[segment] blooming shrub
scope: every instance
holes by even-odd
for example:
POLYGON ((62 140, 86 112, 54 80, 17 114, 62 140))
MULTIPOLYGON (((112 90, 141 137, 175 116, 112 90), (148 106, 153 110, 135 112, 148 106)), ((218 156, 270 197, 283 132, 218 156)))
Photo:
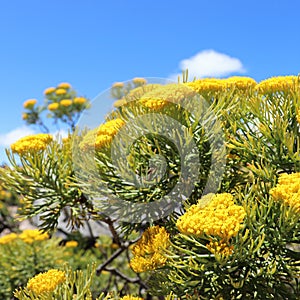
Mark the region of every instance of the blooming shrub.
MULTIPOLYGON (((107 226, 111 233, 108 252, 102 237, 94 237, 93 243, 103 256, 95 272, 101 278, 108 275, 107 285, 99 287, 98 294, 93 296, 86 290, 87 297, 113 299, 133 299, 159 297, 186 299, 299 299, 300 258, 299 254, 300 222, 299 214, 300 132, 299 116, 300 106, 300 79, 296 76, 280 76, 257 82, 249 77, 233 77, 225 79, 208 78, 174 84, 148 84, 144 78, 136 78, 127 84, 116 82, 110 91, 116 101, 113 110, 99 127, 75 131, 65 142, 48 141, 27 137, 34 140, 29 146, 21 139, 6 152, 13 166, 4 172, 0 170, 1 178, 6 186, 25 196, 20 212, 22 218, 39 216, 43 231, 55 231, 60 214, 66 210, 70 228, 80 226, 91 219, 107 226), (21 166, 16 163, 16 155, 21 160, 21 166)), ((63 83, 57 87, 46 89, 47 104, 54 117, 62 120, 78 105, 87 105, 85 101, 74 96, 70 85, 63 83)), ((57 297, 67 290, 76 299, 77 293, 70 286, 67 272, 65 282, 61 282, 51 293, 57 297)), ((34 299, 25 282, 14 284, 24 287, 14 294, 21 299, 34 299)), ((23 242, 20 235, 11 234, 0 239, 0 246, 23 242)), ((28 101, 24 107, 35 113, 36 102, 28 101)), ((70 240, 65 247, 74 253, 78 246, 70 240)), ((14 278, 11 272, 6 278, 14 278)), ((49 269, 57 268, 49 264, 49 269)))

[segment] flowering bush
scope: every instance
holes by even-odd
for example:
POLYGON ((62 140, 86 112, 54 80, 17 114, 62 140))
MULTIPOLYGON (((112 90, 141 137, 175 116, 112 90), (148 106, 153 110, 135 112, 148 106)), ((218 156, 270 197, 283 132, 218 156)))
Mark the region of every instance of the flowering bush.
MULTIPOLYGON (((118 283, 99 290, 100 297, 131 299, 158 297, 186 299, 299 299, 300 252, 299 248, 300 228, 299 205, 300 175, 300 117, 300 79, 296 76, 281 76, 267 79, 257 83, 252 78, 236 77, 225 79, 203 79, 173 84, 148 84, 144 78, 136 78, 127 84, 118 82, 113 85, 111 92, 116 101, 113 110, 99 127, 75 131, 66 141, 55 141, 48 135, 38 135, 21 139, 7 151, 12 167, 0 174, 7 187, 22 194, 24 198, 20 213, 23 218, 38 216, 44 232, 55 230, 60 215, 65 212, 71 228, 80 226, 90 219, 107 226, 111 232, 113 249, 96 269, 96 275, 107 275, 118 283), (21 160, 21 166, 16 163, 16 155, 21 160)), ((45 91, 45 95, 52 101, 47 108, 63 120, 69 109, 86 102, 71 97, 70 86, 63 84, 45 91)), ((14 293, 20 299, 33 299, 29 286, 14 293)), ((57 297, 72 285, 60 282, 51 293, 57 297)), ((36 102, 29 100, 24 107, 34 112, 36 102)), ((3 237, 7 243, 16 239, 14 235, 3 237)), ((76 300, 77 292, 68 290, 76 300)), ((103 248, 101 235, 97 245, 103 248)), ((64 280, 69 277, 60 273, 64 280)))

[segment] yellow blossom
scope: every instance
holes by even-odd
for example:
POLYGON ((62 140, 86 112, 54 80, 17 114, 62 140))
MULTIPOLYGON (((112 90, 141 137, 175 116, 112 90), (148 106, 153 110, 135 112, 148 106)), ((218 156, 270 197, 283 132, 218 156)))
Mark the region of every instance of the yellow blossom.
POLYGON ((75 97, 73 101, 75 104, 80 104, 81 105, 87 102, 87 99, 83 97, 75 97))
POLYGON ((59 104, 55 102, 54 103, 50 103, 48 106, 48 110, 53 111, 57 110, 59 108, 59 104))
POLYGON ((138 273, 156 269, 165 265, 167 258, 163 255, 163 251, 169 246, 169 235, 164 227, 154 226, 148 228, 143 234, 139 241, 133 246, 132 251, 134 258, 130 261, 130 265, 134 271, 138 273))
POLYGON ((240 90, 246 90, 250 88, 254 88, 257 84, 257 83, 253 78, 240 76, 233 76, 226 79, 225 78, 225 83, 228 87, 232 87, 233 86, 240 90))
POLYGON ((3 244, 8 244, 17 239, 18 237, 19 236, 15 233, 11 233, 6 235, 5 235, 1 237, 0 238, 0 245, 3 244))
POLYGON ((112 88, 123 88, 124 87, 124 83, 122 82, 115 82, 112 86, 112 88))
POLYGON ((279 201, 283 203, 283 204, 287 206, 292 207, 295 212, 298 213, 300 212, 300 173, 295 173, 289 174, 283 173, 285 174, 281 174, 278 180, 278 184, 273 188, 270 190, 270 194, 271 194, 275 201, 279 201))
POLYGON ((202 79, 201 79, 190 82, 185 83, 185 85, 189 87, 198 93, 202 94, 203 93, 220 92, 225 90, 226 88, 226 83, 224 79, 206 78, 202 79))
POLYGON ((232 195, 228 193, 223 193, 221 194, 217 194, 212 197, 208 203, 203 204, 201 200, 195 205, 192 205, 187 211, 187 212, 178 219, 176 225, 179 230, 180 231, 185 234, 190 234, 200 236, 204 234, 212 236, 217 236, 227 241, 232 237, 237 235, 238 231, 242 228, 242 223, 246 215, 244 208, 238 205, 234 204, 234 200, 232 195))
POLYGON ((71 85, 70 84, 66 82, 61 82, 63 83, 58 84, 57 88, 68 89, 72 88, 71 87, 71 85))
POLYGON ((295 91, 299 85, 299 78, 296 76, 280 76, 276 77, 272 77, 262 81, 256 86, 256 89, 260 92, 258 93, 264 94, 280 92, 284 92, 295 91))
POLYGON ((23 121, 24 120, 28 119, 28 114, 27 113, 23 113, 22 116, 23 121))
POLYGON ((27 100, 23 103, 23 107, 26 109, 32 109, 37 102, 37 100, 35 99, 29 99, 27 100))
POLYGON ((82 150, 86 150, 96 148, 94 149, 99 150, 105 147, 109 147, 110 146, 114 136, 115 136, 120 129, 121 127, 125 125, 125 122, 121 119, 120 120, 119 118, 108 121, 97 128, 89 131, 85 136, 83 140, 79 145, 80 149, 82 150))
POLYGON ((56 88, 54 87, 50 87, 44 90, 44 95, 49 95, 55 92, 56 88))
POLYGON ((27 152, 34 152, 42 150, 45 150, 47 146, 53 139, 52 135, 46 134, 37 134, 35 135, 31 135, 24 137, 20 139, 16 142, 11 145, 11 148, 14 153, 23 154, 27 152))
POLYGON ((64 282, 66 279, 65 272, 59 270, 53 269, 52 269, 44 273, 41 273, 35 276, 28 281, 27 286, 28 289, 35 293, 35 295, 40 295, 46 292, 50 292, 54 291, 59 284, 64 282))
POLYGON ((147 81, 145 78, 135 77, 136 78, 132 78, 134 79, 132 80, 135 85, 144 85, 148 82, 147 81))
POLYGON ((71 106, 73 102, 72 101, 71 99, 64 99, 60 101, 60 105, 66 107, 67 107, 71 106))
POLYGON ((74 240, 70 240, 72 241, 67 241, 65 245, 65 247, 71 248, 76 247, 78 246, 78 242, 74 240))
POLYGON ((35 241, 42 241, 48 239, 49 239, 49 237, 48 233, 44 233, 37 229, 25 229, 27 230, 23 230, 22 233, 19 234, 19 238, 23 240, 25 242, 29 244, 31 244, 35 241))
POLYGON ((171 102, 177 104, 184 100, 185 100, 193 96, 195 96, 195 92, 190 88, 181 84, 169 84, 162 86, 158 87, 150 91, 143 95, 140 99, 141 104, 151 109, 155 110, 159 110, 167 105, 171 102))
POLYGON ((59 89, 56 89, 55 93, 57 94, 55 95, 65 95, 67 93, 66 89, 61 88, 57 88, 59 89))
POLYGON ((125 103, 126 105, 126 100, 124 99, 118 99, 120 100, 116 100, 113 104, 113 106, 117 108, 118 107, 120 107, 124 105, 125 103))

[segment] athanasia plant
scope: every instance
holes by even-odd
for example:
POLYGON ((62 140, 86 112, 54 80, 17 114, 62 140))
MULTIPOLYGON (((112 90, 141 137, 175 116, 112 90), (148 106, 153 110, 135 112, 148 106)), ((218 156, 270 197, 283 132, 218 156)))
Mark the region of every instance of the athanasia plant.
MULTIPOLYGON (((94 128, 81 128, 80 123, 76 131, 65 141, 55 141, 51 135, 36 135, 19 140, 6 151, 13 167, 0 173, 6 187, 23 195, 23 206, 20 213, 24 218, 39 216, 43 231, 55 230, 60 215, 64 212, 71 226, 79 226, 90 219, 106 225, 110 230, 114 247, 96 269, 98 275, 109 274, 109 281, 102 297, 122 297, 129 294, 129 286, 135 286, 134 295, 141 298, 162 297, 185 299, 300 299, 299 206, 300 174, 300 82, 298 76, 284 76, 267 79, 259 83, 248 77, 233 77, 225 79, 201 79, 188 82, 185 75, 182 83, 148 84, 145 79, 137 78, 126 84, 115 83, 110 93, 116 100, 112 112, 107 115, 104 123, 94 128), (16 156, 20 159, 22 165, 17 164, 16 156)), ((47 96, 62 97, 70 90, 67 86, 47 91, 47 96)), ((64 109, 72 106, 68 98, 58 100, 64 109)), ((64 282, 55 288, 55 293, 63 293, 64 282)), ((58 101, 53 101, 49 109, 56 112, 58 101)), ((30 297, 30 291, 24 290, 19 295, 30 297)), ((35 102, 27 103, 28 109, 34 109, 35 102)), ((104 239, 100 236, 94 239, 101 243, 104 239)))

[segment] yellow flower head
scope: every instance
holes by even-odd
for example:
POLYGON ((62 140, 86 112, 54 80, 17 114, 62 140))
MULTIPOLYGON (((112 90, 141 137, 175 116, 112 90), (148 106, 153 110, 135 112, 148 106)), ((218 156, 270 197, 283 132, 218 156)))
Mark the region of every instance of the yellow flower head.
POLYGON ((124 87, 124 83, 122 82, 115 82, 112 86, 112 88, 123 88, 124 87))
POLYGON ((52 269, 44 273, 41 273, 35 276, 29 280, 27 284, 27 288, 37 295, 40 295, 46 292, 50 292, 54 291, 59 284, 63 283, 66 279, 65 272, 59 270, 53 269, 52 269))
POLYGON ((249 77, 237 76, 233 76, 228 78, 225 80, 225 83, 229 88, 234 87, 235 87, 240 90, 246 90, 250 88, 254 88, 257 84, 257 82, 253 79, 249 77))
POLYGON ((46 134, 37 134, 35 135, 31 135, 24 137, 20 139, 16 142, 11 145, 11 148, 14 153, 23 154, 29 152, 34 152, 38 151, 45 150, 47 146, 53 139, 52 135, 46 134))
POLYGON ((187 211, 187 212, 178 219, 176 225, 179 230, 180 231, 185 234, 190 234, 200 236, 204 234, 212 236, 217 236, 227 241, 232 237, 237 235, 238 231, 242 228, 242 223, 246 215, 244 208, 234 203, 234 200, 232 195, 228 193, 224 193, 220 194, 217 194, 212 197, 208 203, 203 204, 200 198, 197 205, 192 205, 187 211))
POLYGON ((44 233, 37 229, 26 229, 28 230, 23 230, 23 232, 19 234, 19 238, 23 240, 25 242, 29 244, 31 244, 36 241, 41 241, 49 239, 49 237, 48 233, 44 233))
POLYGON ((68 89, 72 88, 71 87, 71 85, 70 84, 66 82, 61 82, 63 83, 58 84, 57 88, 68 89))
POLYGON ((27 113, 23 113, 22 116, 23 121, 24 120, 28 119, 28 114, 27 113))
POLYGON ((125 123, 122 119, 118 118, 116 119, 115 119, 108 121, 100 126, 97 131, 98 135, 106 135, 113 136, 117 134, 121 127, 125 125, 125 123))
POLYGON ((55 95, 65 95, 67 93, 66 89, 61 88, 57 88, 59 89, 56 89, 55 93, 57 94, 55 95))
POLYGON ((26 109, 32 109, 37 102, 37 100, 35 99, 29 99, 27 100, 23 103, 23 107, 26 109))
POLYGON ((148 92, 149 92, 161 86, 160 84, 148 84, 146 85, 140 86, 133 89, 129 91, 129 92, 124 98, 120 99, 123 100, 127 102, 138 100, 144 95, 148 92))
POLYGON ((291 174, 281 174, 278 180, 278 184, 273 188, 270 191, 270 193, 276 202, 277 200, 287 206, 292 207, 293 209, 296 213, 300 213, 300 173, 293 173, 291 174))
POLYGON ((15 233, 11 233, 6 235, 5 235, 1 237, 0 238, 0 245, 3 244, 8 244, 12 242, 18 238, 18 235, 15 233))
POLYGON ((54 87, 50 87, 44 90, 44 95, 49 95, 55 92, 56 90, 56 88, 54 87))
POLYGON ((164 249, 168 248, 170 242, 169 239, 169 235, 164 227, 154 226, 148 228, 143 234, 139 241, 135 244, 132 250, 134 257, 131 261, 130 265, 134 271, 138 273, 156 269, 165 265, 167 258, 163 254, 164 249))
POLYGON ((272 77, 267 79, 260 82, 256 87, 259 93, 264 94, 274 93, 279 92, 284 92, 295 91, 297 88, 299 84, 299 78, 296 76, 279 76, 277 77, 272 77))
POLYGON ((83 97, 75 97, 73 101, 75 104, 80 104, 81 105, 86 103, 87 101, 87 99, 83 97))
POLYGON ((59 104, 55 102, 54 103, 50 103, 48 106, 48 110, 53 111, 57 110, 59 108, 59 104))
POLYGON ((134 79, 132 80, 135 85, 140 85, 138 86, 143 85, 144 85, 148 82, 147 81, 145 78, 135 77, 136 78, 132 78, 134 79))
POLYGON ((74 240, 70 240, 72 241, 67 241, 65 245, 65 247, 72 248, 77 247, 78 246, 78 242, 74 240))
POLYGON ((63 99, 65 100, 61 100, 60 103, 61 106, 67 107, 71 106, 73 102, 72 101, 71 99, 63 99))
POLYGON ((226 82, 224 79, 206 78, 204 79, 202 79, 196 80, 192 82, 185 83, 185 85, 191 88, 198 93, 202 94, 203 93, 205 94, 208 93, 223 92, 226 88, 226 82))
POLYGON ((149 108, 154 110, 158 110, 162 108, 172 102, 176 104, 190 97, 195 96, 195 92, 191 89, 181 84, 167 84, 169 85, 160 86, 145 94, 141 97, 140 102, 145 106, 149 108))
POLYGON ((119 119, 115 119, 108 121, 97 128, 89 131, 85 136, 83 140, 79 145, 80 149, 84 151, 92 149, 100 150, 101 149, 110 146, 114 136, 115 136, 120 129, 121 127, 125 125, 125 122, 121 119, 117 118, 119 119))

